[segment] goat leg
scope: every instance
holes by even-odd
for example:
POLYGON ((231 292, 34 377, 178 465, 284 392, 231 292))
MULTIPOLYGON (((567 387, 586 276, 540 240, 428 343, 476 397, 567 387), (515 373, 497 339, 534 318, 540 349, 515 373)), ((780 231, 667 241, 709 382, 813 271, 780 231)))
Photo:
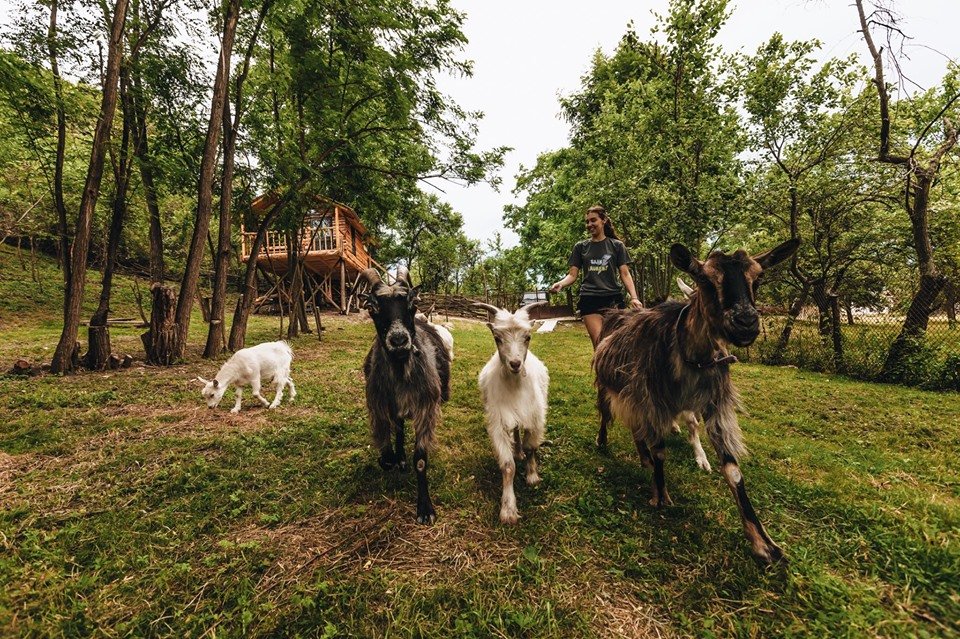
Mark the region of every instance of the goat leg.
POLYGON ((783 552, 770 538, 760 521, 747 494, 744 481, 737 460, 737 453, 745 450, 742 443, 742 434, 733 411, 733 406, 728 406, 717 414, 705 415, 707 432, 720 460, 722 473, 732 493, 740 513, 745 535, 751 546, 753 554, 757 561, 767 565, 785 561, 783 552))
POLYGON ((428 455, 426 449, 418 442, 414 454, 413 459, 417 475, 417 522, 421 524, 433 524, 436 519, 436 513, 430 497, 427 477, 428 455))
POLYGON ((606 390, 601 387, 598 391, 597 407, 600 414, 600 425, 596 440, 596 445, 604 450, 607 446, 607 433, 608 425, 612 422, 613 418, 606 390))
POLYGON ((501 464, 502 480, 502 488, 501 507, 499 515, 501 523, 511 525, 518 523, 519 517, 513 483, 516 471, 516 462, 510 457, 506 462, 501 464))
POLYGON ((665 455, 665 444, 661 437, 651 445, 647 445, 653 468, 652 496, 649 504, 660 508, 665 505, 672 505, 672 500, 669 495, 665 483, 664 469, 665 455))
POLYGON ((395 426, 396 433, 395 436, 395 461, 400 471, 405 471, 407 468, 406 457, 404 446, 405 446, 405 438, 404 423, 403 419, 397 419, 395 426))
POLYGON ((526 483, 531 486, 535 486, 539 484, 541 480, 538 471, 537 448, 528 448, 526 451, 526 483))
POLYGON ((753 553, 758 562, 768 565, 785 561, 784 554, 777 544, 773 542, 765 530, 757 515, 747 494, 742 474, 736 461, 731 455, 724 455, 722 459, 722 472, 732 492, 742 519, 744 531, 753 553))

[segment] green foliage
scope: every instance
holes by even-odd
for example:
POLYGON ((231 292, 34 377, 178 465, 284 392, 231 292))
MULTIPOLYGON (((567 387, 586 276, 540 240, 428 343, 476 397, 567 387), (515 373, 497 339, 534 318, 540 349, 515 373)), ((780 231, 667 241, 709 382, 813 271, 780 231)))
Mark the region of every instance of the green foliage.
POLYGON ((630 28, 610 58, 597 51, 580 91, 562 101, 564 113, 572 127, 570 148, 541 155, 535 168, 521 172, 516 192, 527 192, 527 204, 507 210, 506 220, 530 250, 544 257, 542 280, 557 279, 566 269, 566 257, 572 244, 583 235, 582 214, 589 205, 599 202, 607 208, 620 235, 633 253, 640 295, 646 299, 665 297, 669 289, 669 265, 664 258, 672 242, 683 241, 695 247, 731 222, 739 189, 739 154, 742 145, 739 123, 720 74, 721 55, 713 40, 728 14, 725 0, 675 0, 666 16, 660 16, 651 41, 642 41, 630 28))

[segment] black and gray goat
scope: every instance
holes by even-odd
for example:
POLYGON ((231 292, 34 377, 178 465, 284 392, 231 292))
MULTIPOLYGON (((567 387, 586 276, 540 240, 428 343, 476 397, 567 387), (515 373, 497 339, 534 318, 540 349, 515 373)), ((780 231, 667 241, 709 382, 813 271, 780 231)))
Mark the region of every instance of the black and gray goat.
POLYGON ((364 362, 367 406, 374 445, 380 450, 380 466, 386 470, 395 467, 406 470, 406 456, 404 448, 405 420, 413 422, 415 439, 413 460, 417 475, 417 522, 434 523, 436 515, 429 493, 427 477, 428 453, 435 440, 435 431, 440 419, 440 404, 449 399, 450 363, 448 352, 439 336, 428 323, 415 318, 419 287, 412 286, 407 272, 401 268, 393 285, 384 283, 375 269, 368 269, 362 274, 371 287, 363 302, 375 324, 377 335, 364 362))
POLYGON ((759 320, 754 297, 762 273, 794 255, 800 240, 790 240, 767 252, 751 257, 741 249, 729 255, 717 251, 701 262, 685 247, 676 243, 671 250, 672 264, 692 277, 698 286, 688 303, 667 302, 642 312, 606 314, 603 323, 612 327, 597 345, 594 362, 602 429, 615 416, 630 429, 643 464, 653 470, 651 505, 660 506, 671 503, 664 481, 665 439, 678 416, 685 412, 700 413, 721 464, 721 470, 735 498, 747 538, 757 559, 768 564, 782 560, 783 554, 764 529, 748 497, 738 462, 747 453, 735 411, 740 400, 730 378, 729 364, 737 360, 727 352, 727 345, 749 346, 759 334, 759 320))

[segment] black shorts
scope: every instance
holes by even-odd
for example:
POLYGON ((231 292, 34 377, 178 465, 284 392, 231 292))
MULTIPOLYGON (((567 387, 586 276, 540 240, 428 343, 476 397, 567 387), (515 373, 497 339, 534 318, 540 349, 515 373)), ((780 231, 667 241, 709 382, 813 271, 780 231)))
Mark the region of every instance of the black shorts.
POLYGON ((588 315, 600 313, 603 309, 623 309, 626 307, 623 294, 616 294, 604 296, 581 295, 578 299, 578 307, 581 317, 588 315))

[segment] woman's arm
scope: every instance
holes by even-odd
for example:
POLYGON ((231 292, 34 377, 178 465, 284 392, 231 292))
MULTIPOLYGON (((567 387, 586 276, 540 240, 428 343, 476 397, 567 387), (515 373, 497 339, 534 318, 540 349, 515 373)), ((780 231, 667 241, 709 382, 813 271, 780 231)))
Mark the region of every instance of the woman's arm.
POLYGON ((635 285, 631 274, 627 264, 622 264, 619 269, 621 280, 631 297, 630 306, 635 309, 641 309, 643 306, 636 292, 635 285))
POLYGON ((568 273, 565 277, 551 285, 549 289, 550 293, 558 293, 564 288, 576 281, 579 272, 579 268, 575 266, 571 266, 568 273))

